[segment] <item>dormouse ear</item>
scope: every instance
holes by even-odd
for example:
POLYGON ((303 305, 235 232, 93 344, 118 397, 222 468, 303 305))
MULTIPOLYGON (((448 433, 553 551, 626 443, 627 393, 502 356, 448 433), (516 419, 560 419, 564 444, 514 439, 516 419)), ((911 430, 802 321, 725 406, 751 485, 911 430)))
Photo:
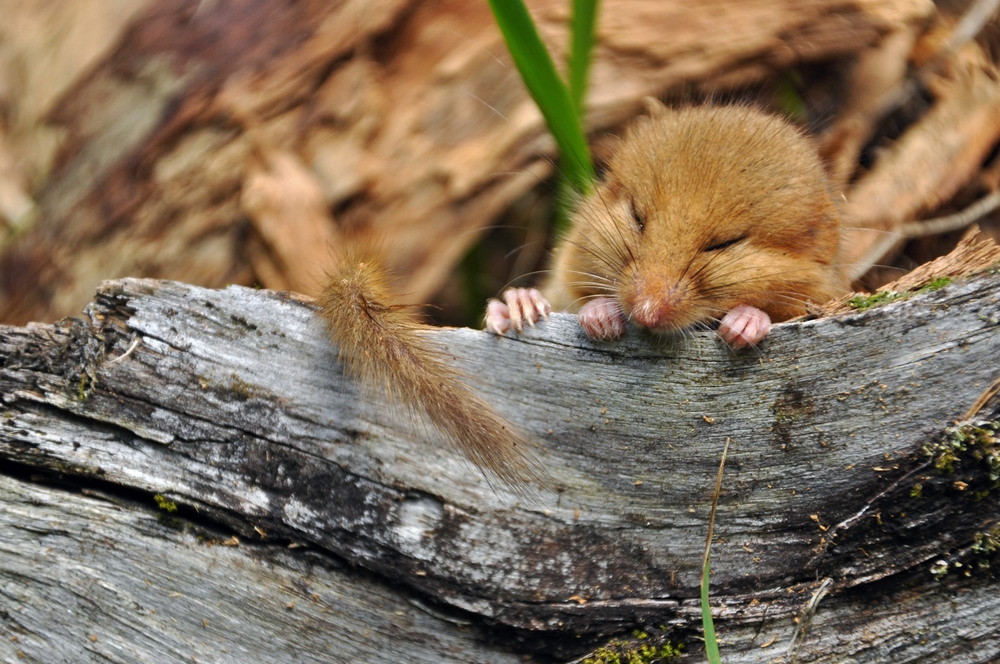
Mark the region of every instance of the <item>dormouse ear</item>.
POLYGON ((663 102, 656 98, 651 96, 646 96, 641 101, 645 114, 651 117, 658 117, 667 111, 667 107, 663 102))
MULTIPOLYGON (((668 107, 655 97, 647 96, 639 99, 636 115, 623 133, 628 133, 628 129, 645 121, 645 118, 656 118, 668 112, 668 107)), ((616 137, 608 136, 602 137, 601 141, 594 146, 594 155, 598 163, 606 163, 613 154, 617 152, 625 138, 621 135, 616 137)), ((606 176, 601 179, 606 180, 606 176)))

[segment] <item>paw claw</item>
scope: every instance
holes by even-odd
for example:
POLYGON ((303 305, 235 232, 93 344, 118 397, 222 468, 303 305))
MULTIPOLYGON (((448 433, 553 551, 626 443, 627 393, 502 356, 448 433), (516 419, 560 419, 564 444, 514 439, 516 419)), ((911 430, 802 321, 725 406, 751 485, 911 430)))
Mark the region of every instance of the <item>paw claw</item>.
POLYGON ((496 299, 490 299, 487 304, 485 316, 485 326, 488 331, 497 335, 504 335, 510 328, 509 312, 506 304, 496 299))
POLYGON ((620 337, 625 333, 627 320, 624 311, 616 299, 605 297, 600 297, 589 301, 581 307, 578 317, 581 326, 589 338, 596 340, 608 340, 620 337))
POLYGON ((518 333, 523 331, 525 324, 533 328, 538 320, 547 318, 551 312, 551 306, 538 290, 533 288, 512 288, 504 292, 502 301, 493 299, 488 302, 485 320, 487 330, 495 334, 502 335, 512 329, 518 333))
POLYGON ((735 307, 726 314, 721 321, 718 330, 719 336, 735 349, 739 349, 756 345, 766 337, 771 327, 770 317, 764 311, 748 305, 740 305, 735 307))

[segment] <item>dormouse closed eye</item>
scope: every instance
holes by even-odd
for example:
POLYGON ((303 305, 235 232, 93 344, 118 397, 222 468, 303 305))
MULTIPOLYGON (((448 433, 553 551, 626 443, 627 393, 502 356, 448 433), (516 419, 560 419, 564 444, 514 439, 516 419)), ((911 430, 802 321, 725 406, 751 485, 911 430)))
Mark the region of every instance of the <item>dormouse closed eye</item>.
POLYGON ((640 233, 644 232, 645 226, 645 216, 638 208, 633 198, 629 202, 631 215, 637 229, 640 233))
POLYGON ((726 239, 719 241, 714 241, 705 248, 704 251, 711 252, 721 250, 727 248, 745 240, 746 236, 745 235, 739 237, 726 239))

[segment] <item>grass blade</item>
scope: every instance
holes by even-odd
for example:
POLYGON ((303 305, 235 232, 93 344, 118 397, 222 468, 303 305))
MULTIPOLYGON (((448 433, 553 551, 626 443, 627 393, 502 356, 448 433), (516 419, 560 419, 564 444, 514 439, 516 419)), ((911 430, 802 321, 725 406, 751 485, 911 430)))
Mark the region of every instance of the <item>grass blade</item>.
POLYGON ((583 118, 583 103, 585 96, 591 58, 591 52, 594 40, 598 0, 575 0, 571 28, 572 41, 568 65, 569 73, 569 90, 578 118, 583 118))
POLYGON ((574 188, 581 192, 589 191, 595 176, 588 146, 582 129, 577 107, 573 102, 569 89, 560 77, 527 9, 522 0, 490 0, 490 6, 513 59, 529 92, 538 106, 563 155, 564 173, 574 188))
POLYGON ((710 551, 718 500, 720 493, 724 467, 731 439, 727 437, 720 464, 710 514, 708 531, 703 562, 703 570, 700 589, 701 593, 701 606, 706 648, 706 656, 711 664, 721 664, 721 660, 709 602, 710 551))

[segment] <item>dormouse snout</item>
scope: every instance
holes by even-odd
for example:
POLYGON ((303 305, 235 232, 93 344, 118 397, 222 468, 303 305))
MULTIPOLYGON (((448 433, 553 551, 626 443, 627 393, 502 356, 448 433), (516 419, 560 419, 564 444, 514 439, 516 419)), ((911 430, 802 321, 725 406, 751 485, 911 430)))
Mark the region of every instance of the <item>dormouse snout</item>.
POLYGON ((684 326, 679 324, 680 310, 688 289, 686 284, 674 280, 637 278, 635 286, 635 295, 628 307, 633 321, 639 325, 654 330, 673 330, 684 326))

